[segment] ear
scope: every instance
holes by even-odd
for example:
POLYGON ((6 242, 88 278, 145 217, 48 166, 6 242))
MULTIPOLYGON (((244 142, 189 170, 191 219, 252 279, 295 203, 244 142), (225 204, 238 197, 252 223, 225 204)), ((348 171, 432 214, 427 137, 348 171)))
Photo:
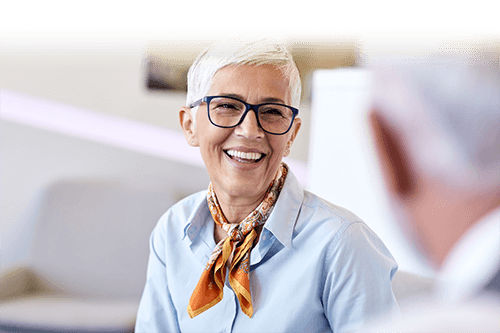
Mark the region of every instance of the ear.
POLYGON ((402 198, 409 198, 416 190, 416 183, 409 159, 402 143, 394 129, 389 124, 383 116, 377 110, 371 109, 369 116, 369 123, 371 128, 376 150, 378 154, 381 165, 383 175, 386 181, 386 184, 390 193, 402 198))
POLYGON ((193 115, 191 111, 188 107, 182 107, 179 112, 179 118, 181 127, 188 144, 194 147, 198 147, 198 141, 196 131, 195 120, 194 122, 193 115))
POLYGON ((297 135, 300 129, 301 125, 301 119, 297 117, 294 119, 294 123, 290 131, 291 132, 288 142, 287 140, 287 145, 284 153, 283 156, 286 157, 290 154, 290 150, 297 135))

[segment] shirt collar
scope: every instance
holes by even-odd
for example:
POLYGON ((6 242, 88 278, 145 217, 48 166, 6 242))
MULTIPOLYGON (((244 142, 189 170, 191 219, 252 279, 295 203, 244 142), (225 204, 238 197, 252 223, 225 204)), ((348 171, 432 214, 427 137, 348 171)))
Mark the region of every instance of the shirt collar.
MULTIPOLYGON (((292 238, 296 220, 300 210, 304 196, 304 191, 296 177, 289 168, 288 174, 277 201, 268 219, 264 225, 264 229, 268 230, 275 236, 277 240, 287 248, 291 248, 292 244, 292 238)), ((184 234, 183 239, 187 236, 192 241, 198 236, 207 220, 207 218, 210 213, 206 199, 206 191, 201 191, 195 199, 191 207, 196 207, 187 220, 184 229, 184 234)))
POLYGON ((184 234, 182 239, 189 238, 191 242, 198 236, 207 220, 207 218, 210 213, 207 202, 206 197, 206 191, 200 191, 195 197, 192 203, 187 205, 188 209, 195 208, 192 212, 187 220, 186 219, 184 230, 184 234))
POLYGON ((290 249, 292 245, 292 238, 295 225, 304 197, 304 192, 299 182, 289 168, 289 171, 283 187, 274 208, 264 226, 264 228, 270 231, 275 236, 277 240, 287 248, 290 249))

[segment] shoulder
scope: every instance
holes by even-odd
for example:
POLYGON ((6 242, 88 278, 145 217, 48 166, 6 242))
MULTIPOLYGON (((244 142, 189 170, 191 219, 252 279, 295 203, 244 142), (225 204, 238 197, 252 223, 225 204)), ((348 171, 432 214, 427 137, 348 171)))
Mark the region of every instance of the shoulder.
POLYGON ((362 222, 360 218, 353 213, 346 209, 331 203, 308 191, 305 191, 292 172, 289 172, 283 188, 280 194, 268 224, 276 224, 275 229, 279 229, 278 226, 282 226, 287 229, 294 229, 294 235, 300 234, 302 230, 321 229, 319 233, 315 232, 317 236, 326 236, 352 224, 362 222))
POLYGON ((332 203, 306 190, 304 190, 291 171, 288 176, 273 213, 267 223, 269 229, 278 234, 280 234, 282 239, 286 240, 288 236, 287 230, 293 229, 292 240, 290 242, 308 247, 310 246, 331 248, 341 243, 345 243, 349 241, 354 242, 354 239, 359 239, 363 243, 363 239, 376 236, 361 219, 355 214, 347 209, 332 203))
POLYGON ((316 211, 321 216, 323 214, 336 217, 340 221, 351 223, 356 222, 363 222, 360 218, 352 212, 347 209, 332 203, 304 189, 304 195, 303 206, 309 209, 316 211))
POLYGON ((328 251, 328 256, 337 256, 339 255, 357 257, 364 256, 381 256, 393 260, 392 256, 382 241, 369 227, 364 221, 355 214, 347 209, 327 201, 307 191, 304 191, 304 198, 299 218, 297 222, 297 228, 302 229, 313 229, 315 234, 319 237, 324 238, 328 251))
POLYGON ((348 229, 352 228, 356 229, 360 227, 364 227, 367 225, 357 215, 347 209, 332 203, 308 191, 304 191, 304 196, 298 222, 307 223, 310 227, 313 226, 316 228, 320 227, 331 236, 340 237, 348 229))

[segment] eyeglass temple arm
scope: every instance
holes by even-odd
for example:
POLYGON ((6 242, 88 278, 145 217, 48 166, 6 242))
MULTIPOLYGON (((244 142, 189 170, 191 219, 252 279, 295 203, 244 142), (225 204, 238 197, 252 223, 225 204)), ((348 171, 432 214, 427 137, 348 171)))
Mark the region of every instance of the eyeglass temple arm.
POLYGON ((193 108, 199 106, 203 101, 204 103, 205 98, 201 98, 203 99, 200 99, 196 101, 189 105, 189 108, 193 108))

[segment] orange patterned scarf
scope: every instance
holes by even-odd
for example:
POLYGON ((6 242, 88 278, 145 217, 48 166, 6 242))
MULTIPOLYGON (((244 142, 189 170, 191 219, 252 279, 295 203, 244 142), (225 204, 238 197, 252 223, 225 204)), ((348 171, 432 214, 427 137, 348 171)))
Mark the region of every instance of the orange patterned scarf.
POLYGON ((197 285, 192 295, 187 309, 191 319, 218 303, 223 297, 223 289, 226 277, 227 261, 232 253, 233 257, 229 273, 229 282, 239 301, 242 311, 251 318, 253 313, 253 309, 250 292, 249 270, 250 266, 250 253, 258 236, 254 228, 265 223, 280 193, 287 175, 287 167, 283 162, 263 200, 257 208, 253 211, 240 223, 228 223, 223 213, 210 183, 207 196, 208 205, 212 216, 216 224, 223 228, 227 232, 228 236, 217 244, 197 285))

